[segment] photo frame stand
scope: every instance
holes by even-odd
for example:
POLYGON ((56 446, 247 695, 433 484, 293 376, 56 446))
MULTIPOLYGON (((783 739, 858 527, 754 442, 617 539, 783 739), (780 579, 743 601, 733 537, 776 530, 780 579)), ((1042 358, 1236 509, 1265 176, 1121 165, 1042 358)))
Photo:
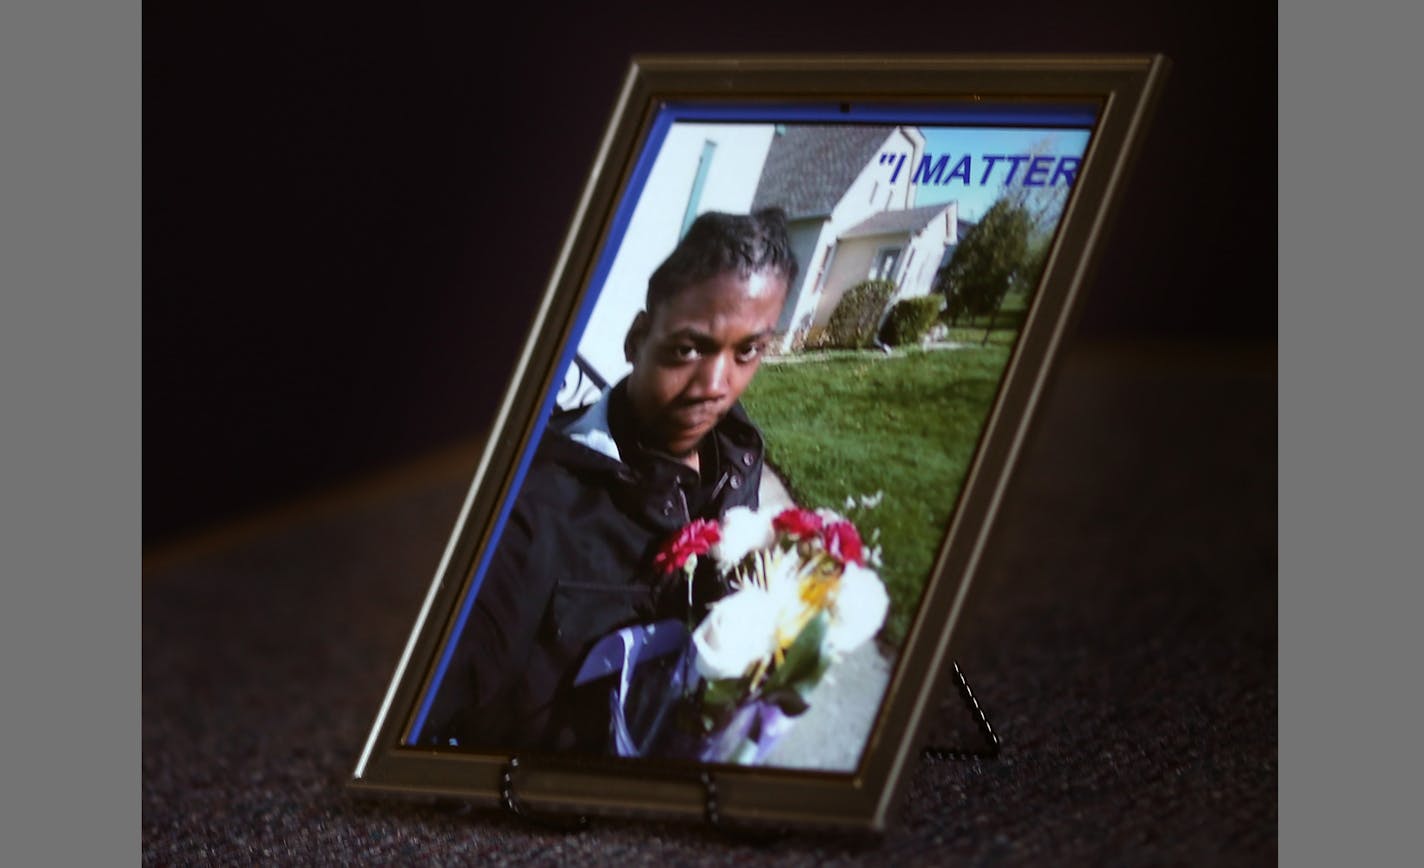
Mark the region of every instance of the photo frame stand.
MULTIPOLYGON (((964 706, 972 715, 977 729, 986 742, 982 747, 947 747, 935 745, 925 746, 921 752, 922 757, 938 761, 954 761, 997 758, 1001 751, 1002 743, 957 661, 952 661, 952 672, 955 688, 964 706)), ((520 756, 509 756, 502 769, 500 780, 500 800, 501 810, 527 823, 551 830, 573 833, 584 831, 591 824, 587 815, 532 810, 523 804, 515 789, 515 774, 521 766, 520 756)), ((721 834, 739 838, 767 839, 784 834, 784 830, 771 831, 726 825, 721 816, 716 777, 712 771, 704 770, 698 773, 704 796, 704 821, 709 828, 721 834)))

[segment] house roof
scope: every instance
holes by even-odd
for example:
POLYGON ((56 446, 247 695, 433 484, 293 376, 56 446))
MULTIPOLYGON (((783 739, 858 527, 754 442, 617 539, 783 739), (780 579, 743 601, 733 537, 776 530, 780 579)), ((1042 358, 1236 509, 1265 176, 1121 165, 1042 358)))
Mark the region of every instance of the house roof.
POLYGON ((823 125, 791 125, 780 130, 773 138, 753 200, 753 209, 779 207, 785 210, 789 219, 828 214, 845 194, 852 183, 873 157, 894 128, 885 126, 823 125))
POLYGON ((844 232, 841 237, 848 238, 890 234, 907 234, 921 230, 936 217, 951 207, 949 203, 943 203, 907 209, 887 210, 875 214, 844 232))

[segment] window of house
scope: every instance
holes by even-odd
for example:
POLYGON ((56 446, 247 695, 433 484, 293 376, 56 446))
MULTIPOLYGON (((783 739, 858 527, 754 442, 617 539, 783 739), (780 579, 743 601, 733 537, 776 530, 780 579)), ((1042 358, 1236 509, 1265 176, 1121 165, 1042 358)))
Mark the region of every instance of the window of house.
POLYGON ((868 278, 872 280, 893 280, 902 250, 900 247, 885 247, 879 249, 874 256, 868 278))

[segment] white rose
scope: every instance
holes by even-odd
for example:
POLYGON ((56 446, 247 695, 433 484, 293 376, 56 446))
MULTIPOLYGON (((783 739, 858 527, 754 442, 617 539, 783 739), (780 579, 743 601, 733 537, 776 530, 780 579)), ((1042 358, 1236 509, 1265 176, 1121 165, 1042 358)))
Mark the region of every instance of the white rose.
POLYGON ((752 551, 770 546, 775 540, 775 532, 772 526, 772 517, 745 507, 735 507, 727 511, 721 523, 720 540, 711 547, 711 553, 716 559, 720 570, 725 573, 735 567, 752 551))
POLYGON ((706 616, 694 631, 692 636, 696 654, 696 667, 699 674, 710 680, 740 677, 757 661, 770 655, 774 647, 776 623, 776 609, 771 596, 757 585, 747 584, 732 594, 713 604, 706 616))
POLYGON ((832 604, 829 608, 830 617, 826 641, 828 649, 834 654, 844 654, 857 648, 876 634, 883 624, 888 610, 889 599, 883 584, 875 572, 852 563, 846 566, 832 604))

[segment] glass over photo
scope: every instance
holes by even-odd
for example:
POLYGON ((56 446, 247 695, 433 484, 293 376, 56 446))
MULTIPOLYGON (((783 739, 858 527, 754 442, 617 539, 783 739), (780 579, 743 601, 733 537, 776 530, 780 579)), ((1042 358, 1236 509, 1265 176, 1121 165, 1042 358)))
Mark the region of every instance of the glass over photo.
POLYGON ((666 118, 647 140, 535 431, 425 695, 412 715, 405 744, 460 751, 547 752, 849 773, 858 765, 945 536, 1089 143, 1092 122, 1048 112, 1026 118, 959 111, 949 120, 918 116, 912 123, 822 117, 666 118))

